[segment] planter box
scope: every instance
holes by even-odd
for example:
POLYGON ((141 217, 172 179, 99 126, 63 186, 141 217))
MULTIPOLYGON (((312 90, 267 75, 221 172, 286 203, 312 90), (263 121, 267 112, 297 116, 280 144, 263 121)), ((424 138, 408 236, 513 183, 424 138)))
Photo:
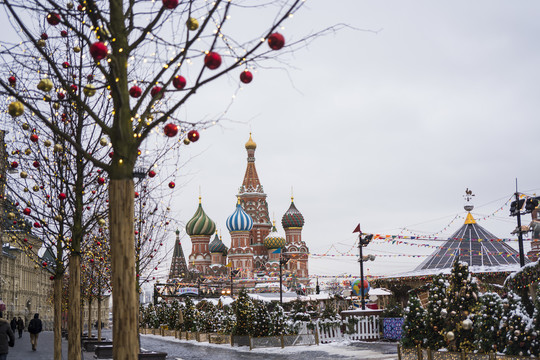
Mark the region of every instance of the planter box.
POLYGON ((211 333, 208 337, 208 341, 209 343, 220 344, 231 344, 231 335, 230 335, 211 333))
POLYGON ((193 332, 186 332, 186 340, 197 340, 197 334, 199 333, 193 332))
POLYGON ((231 346, 250 346, 250 338, 248 335, 242 336, 238 336, 234 335, 236 336, 231 336, 231 346))
POLYGON ((209 333, 197 333, 197 341, 200 342, 209 342, 209 333))
POLYGON ((148 360, 165 360, 167 356, 167 353, 159 352, 145 351, 140 353, 138 358, 139 360, 143 359, 148 360))
POLYGON ((100 359, 112 359, 113 355, 113 346, 111 345, 104 345, 102 346, 96 346, 95 349, 95 358, 100 359))
MULTIPOLYGON (((113 355, 113 346, 106 345, 104 346, 96 346, 95 353, 95 358, 100 359, 112 359, 113 355)), ((143 352, 139 354, 138 359, 153 360, 165 360, 168 353, 147 351, 143 351, 143 352)))
POLYGON ((95 352, 95 350, 96 346, 107 345, 111 345, 113 344, 112 341, 105 341, 89 340, 85 340, 82 345, 85 351, 90 352, 95 352))

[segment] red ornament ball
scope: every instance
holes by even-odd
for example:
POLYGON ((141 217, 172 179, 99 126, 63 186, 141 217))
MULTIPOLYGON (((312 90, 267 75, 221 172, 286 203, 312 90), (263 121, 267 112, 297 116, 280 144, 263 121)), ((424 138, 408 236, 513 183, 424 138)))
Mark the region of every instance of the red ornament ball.
POLYGON ((42 266, 45 267, 47 266, 47 262, 43 261, 45 262, 42 262, 42 266))
POLYGON ((67 197, 68 196, 64 193, 60 193, 58 196, 58 199, 61 200, 65 200, 67 197))
POLYGON ((65 97, 65 93, 61 92, 58 92, 57 97, 61 100, 63 100, 65 97))
POLYGON ((8 82, 12 85, 15 85, 16 84, 16 80, 15 76, 11 76, 8 78, 8 82))
POLYGON ((162 95, 161 90, 162 92, 162 88, 159 86, 154 86, 151 90, 151 96, 154 97, 158 96, 158 94, 160 98, 162 95))
POLYGON ((246 84, 250 83, 253 79, 253 75, 250 71, 246 70, 240 74, 240 78, 241 82, 246 84))
POLYGON ((199 138, 200 136, 198 131, 196 130, 192 130, 188 132, 187 137, 191 142, 196 142, 199 138))
POLYGON ((41 228, 41 227, 40 223, 36 221, 37 222, 34 222, 33 226, 36 228, 41 228))
POLYGON ((36 168, 39 168, 40 166, 39 160, 38 162, 37 160, 33 162, 33 166, 36 168))
POLYGON ((163 0, 163 6, 168 9, 173 9, 177 7, 179 1, 177 0, 163 0))
POLYGON ((111 158, 113 158, 114 154, 114 152, 111 152, 107 155, 111 158))
POLYGON ((37 134, 33 134, 30 136, 30 140, 35 143, 37 142, 39 138, 37 134))
POLYGON ((62 66, 65 68, 69 68, 70 66, 69 62, 63 62, 62 66))
POLYGON ((205 66, 212 70, 216 69, 220 66, 222 61, 221 57, 218 53, 214 52, 209 52, 205 57, 204 62, 205 66))
POLYGON ((25 208, 23 211, 24 215, 30 215, 31 211, 31 209, 29 208, 25 208))
POLYGON ((94 42, 90 47, 90 53, 94 60, 97 61, 104 59, 108 54, 108 49, 106 45, 102 42, 94 42))
POLYGON ((17 161, 13 161, 11 164, 11 167, 15 169, 16 168, 17 168, 19 164, 18 163, 17 161))
POLYGON ((164 132, 167 137, 174 137, 178 132, 178 126, 174 124, 170 123, 168 124, 166 124, 164 128, 164 132))
POLYGON ((102 177, 98 177, 97 182, 99 183, 97 184, 103 185, 105 183, 105 179, 102 177))
POLYGON ((141 88, 137 86, 134 86, 130 88, 129 91, 130 96, 134 98, 137 98, 141 96, 142 92, 141 88))
POLYGON ((268 41, 269 47, 273 50, 280 50, 285 44, 285 40, 283 35, 277 32, 272 34, 268 37, 268 41))
POLYGON ((173 85, 176 89, 181 90, 186 86, 186 80, 183 76, 177 75, 173 80, 173 85))
POLYGON ((72 84, 71 83, 70 88, 72 92, 77 92, 78 87, 76 86, 78 85, 72 84))
POLYGON ((155 177, 156 173, 155 171, 151 170, 150 170, 148 174, 149 177, 151 178, 155 177))
POLYGON ((47 15, 47 22, 51 25, 55 26, 59 24, 61 19, 61 17, 58 13, 52 12, 47 15))
POLYGON ((66 32, 68 31, 62 30, 60 34, 61 34, 62 37, 67 37, 68 33, 66 32))
POLYGON ((169 187, 169 188, 173 189, 175 187, 175 183, 171 181, 168 185, 169 187))
POLYGON ((42 33, 41 35, 41 39, 43 40, 47 40, 48 39, 48 35, 46 33, 42 33))
POLYGON ((87 76, 87 80, 90 82, 92 82, 94 80, 94 76, 95 75, 91 74, 87 76))

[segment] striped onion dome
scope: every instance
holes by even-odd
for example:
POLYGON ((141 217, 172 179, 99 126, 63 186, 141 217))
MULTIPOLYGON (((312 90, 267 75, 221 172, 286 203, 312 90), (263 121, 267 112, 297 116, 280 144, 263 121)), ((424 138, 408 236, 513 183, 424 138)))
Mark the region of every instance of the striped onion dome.
POLYGON ((275 226, 275 221, 274 221, 272 230, 271 231, 264 240, 263 242, 264 246, 268 249, 276 249, 285 247, 286 243, 286 239, 281 235, 278 232, 275 226))
POLYGON ((237 231, 250 231, 253 226, 253 221, 251 217, 244 211, 239 201, 238 201, 235 212, 230 216, 228 218, 226 222, 226 226, 230 232, 237 231))
POLYGON ((216 231, 216 226, 214 222, 207 216, 202 207, 200 196, 199 198, 199 204, 198 208, 193 217, 189 221, 186 225, 186 231, 189 236, 206 235, 211 235, 216 231))
POLYGON ((289 208, 282 218, 282 224, 283 228, 302 228, 304 224, 304 220, 303 216, 294 205, 293 198, 291 198, 291 204, 289 208))
POLYGON ((209 245, 209 249, 210 253, 221 253, 226 256, 228 251, 228 248, 223 244, 216 231, 216 234, 214 238, 210 243, 209 245))

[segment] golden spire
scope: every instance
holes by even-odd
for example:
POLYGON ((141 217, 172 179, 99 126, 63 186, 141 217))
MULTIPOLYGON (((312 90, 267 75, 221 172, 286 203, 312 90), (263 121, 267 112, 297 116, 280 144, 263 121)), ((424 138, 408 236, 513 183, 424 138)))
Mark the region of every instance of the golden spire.
POLYGON ((256 149, 256 143, 252 140, 251 133, 250 131, 250 133, 249 140, 246 142, 245 147, 247 150, 250 149, 256 149))
POLYGON ((464 224, 475 224, 476 222, 476 221, 470 212, 468 212, 466 219, 464 224))

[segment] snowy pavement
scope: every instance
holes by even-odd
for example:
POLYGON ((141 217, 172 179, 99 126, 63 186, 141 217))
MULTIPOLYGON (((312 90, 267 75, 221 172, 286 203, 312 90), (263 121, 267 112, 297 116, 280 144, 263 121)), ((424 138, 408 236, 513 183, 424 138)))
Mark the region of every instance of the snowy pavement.
POLYGON ((229 345, 211 344, 203 342, 180 340, 170 336, 148 335, 141 335, 141 347, 150 350, 168 352, 167 360, 206 360, 215 359, 219 360, 254 359, 284 359, 291 360, 320 359, 397 359, 397 345, 393 343, 373 342, 343 342, 310 346, 300 346, 280 348, 260 348, 251 350, 247 347, 233 347, 229 345))

